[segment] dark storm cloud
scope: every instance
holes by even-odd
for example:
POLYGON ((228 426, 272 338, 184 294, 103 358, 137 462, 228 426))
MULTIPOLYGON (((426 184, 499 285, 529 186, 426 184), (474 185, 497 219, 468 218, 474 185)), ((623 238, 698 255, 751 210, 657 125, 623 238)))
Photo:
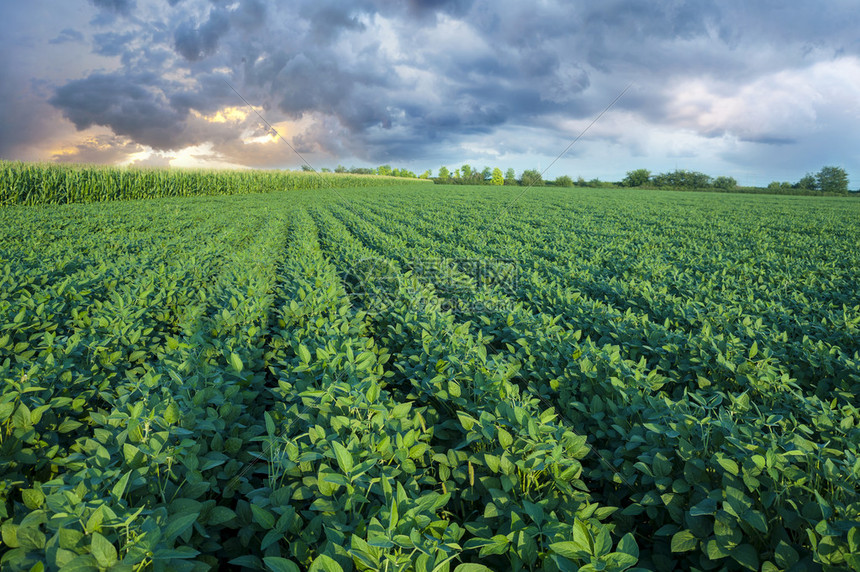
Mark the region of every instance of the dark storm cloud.
POLYGON ((188 20, 179 25, 174 34, 174 44, 176 51, 189 61, 196 61, 212 54, 217 50, 220 40, 228 31, 230 27, 230 20, 223 10, 213 10, 210 13, 208 20, 200 26, 196 26, 192 21, 188 20))
MULTIPOLYGON (((540 148, 563 147, 575 134, 559 120, 589 122, 630 82, 635 85, 614 109, 642 125, 684 130, 704 138, 736 137, 739 141, 779 149, 801 144, 802 138, 788 120, 749 121, 752 112, 736 110, 748 101, 726 103, 741 87, 770 74, 800 73, 819 62, 860 53, 860 41, 849 23, 853 4, 842 0, 818 7, 806 3, 687 0, 522 3, 511 0, 413 0, 396 4, 388 0, 297 0, 288 4, 271 0, 170 0, 136 5, 133 0, 89 0, 104 13, 127 16, 122 27, 91 36, 95 55, 120 57, 120 68, 92 73, 60 85, 50 102, 79 128, 100 124, 135 142, 162 149, 217 139, 232 154, 241 149, 241 130, 210 127, 189 118, 193 110, 210 115, 228 106, 245 106, 224 82, 225 78, 272 122, 312 116, 316 126, 294 136, 303 148, 377 161, 377 157, 392 161, 418 159, 484 137, 499 149, 534 149, 535 143, 519 141, 515 134, 531 128, 547 134, 540 148)), ((643 140, 627 143, 620 134, 589 134, 639 153, 643 140)), ((790 117, 795 103, 789 100, 780 113, 790 117)), ((77 39, 71 27, 55 38, 77 39)), ((766 104, 757 113, 770 113, 766 104)))
POLYGON ((173 148, 188 141, 183 135, 183 122, 186 114, 171 107, 161 86, 160 78, 152 74, 127 75, 119 74, 93 74, 84 79, 72 81, 59 88, 49 102, 56 107, 80 130, 96 125, 109 126, 115 134, 126 136, 136 142, 158 149, 173 148))

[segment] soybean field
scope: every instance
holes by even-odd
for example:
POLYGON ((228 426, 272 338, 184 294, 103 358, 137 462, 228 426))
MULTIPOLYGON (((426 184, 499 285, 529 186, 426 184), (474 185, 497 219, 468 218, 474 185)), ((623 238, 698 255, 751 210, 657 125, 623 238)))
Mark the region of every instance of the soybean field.
POLYGON ((727 195, 628 190, 444 186, 424 184, 281 190, 276 180, 266 193, 169 197, 80 204, 19 204, 68 201, 44 184, 0 207, 0 567, 5 570, 401 570, 478 572, 488 570, 860 570, 860 202, 841 198, 727 195))

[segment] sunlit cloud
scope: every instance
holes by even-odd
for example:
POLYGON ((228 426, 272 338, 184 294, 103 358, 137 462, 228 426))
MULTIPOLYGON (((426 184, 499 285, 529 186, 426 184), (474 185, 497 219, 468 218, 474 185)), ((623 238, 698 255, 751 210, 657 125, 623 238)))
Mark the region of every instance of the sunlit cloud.
MULTIPOLYGON (((190 110, 191 115, 195 117, 211 123, 243 122, 248 117, 250 112, 247 107, 242 108, 238 107, 227 107, 212 114, 204 114, 194 109, 190 110)), ((258 112, 262 111, 262 108, 253 108, 258 112)))
POLYGON ((245 168, 243 166, 233 162, 222 154, 215 151, 213 143, 207 142, 199 145, 190 146, 170 154, 169 163, 171 167, 196 168, 233 169, 245 168))

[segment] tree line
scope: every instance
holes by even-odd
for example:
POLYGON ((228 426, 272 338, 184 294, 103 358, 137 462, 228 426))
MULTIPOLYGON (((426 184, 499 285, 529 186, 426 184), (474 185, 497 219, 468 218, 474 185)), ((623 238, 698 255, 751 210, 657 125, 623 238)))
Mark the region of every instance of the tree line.
MULTIPOLYGON (((334 169, 334 173, 366 174, 410 178, 430 179, 439 184, 490 185, 501 186, 543 186, 603 188, 617 187, 686 190, 709 190, 725 192, 755 192, 797 194, 845 194, 849 193, 847 172, 839 166, 825 166, 816 174, 808 173, 795 183, 774 181, 766 187, 741 187, 732 176, 711 176, 701 172, 679 169, 670 172, 654 174, 648 169, 637 169, 627 172, 623 180, 616 182, 602 181, 596 178, 587 181, 581 176, 575 180, 566 174, 546 182, 538 169, 526 169, 518 176, 512 167, 504 171, 500 168, 485 166, 480 170, 472 165, 464 164, 451 170, 446 166, 441 166, 435 177, 431 169, 419 175, 405 168, 393 168, 386 163, 375 168, 365 167, 346 167, 339 165, 334 169)), ((320 172, 332 172, 327 168, 322 168, 320 172)), ((303 170, 311 170, 306 165, 303 170)))
MULTIPOLYGON (((666 189, 697 190, 721 190, 725 191, 748 190, 755 190, 755 188, 739 188, 734 178, 725 176, 712 177, 701 172, 681 170, 653 175, 646 169, 628 171, 621 185, 627 187, 642 187, 666 189)), ((816 174, 808 173, 795 183, 774 181, 767 186, 766 191, 777 192, 799 191, 797 194, 818 192, 832 194, 848 194, 848 176, 846 171, 840 167, 832 166, 825 166, 816 174)))

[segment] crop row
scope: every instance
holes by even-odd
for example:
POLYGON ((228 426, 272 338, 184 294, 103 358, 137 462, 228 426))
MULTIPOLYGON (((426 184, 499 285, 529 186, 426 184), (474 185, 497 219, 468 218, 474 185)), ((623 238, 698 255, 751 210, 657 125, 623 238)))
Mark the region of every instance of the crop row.
POLYGON ((665 193, 629 194, 495 190, 411 187, 159 200, 0 209, 0 432, 0 565, 24 571, 42 561, 48 568, 204 570, 228 566, 274 570, 487 570, 665 569, 671 568, 782 570, 860 568, 860 395, 858 239, 851 226, 857 207, 833 198, 780 203, 774 197, 683 197, 665 193))
POLYGON ((119 168, 96 166, 87 167, 0 161, 0 206, 13 205, 26 205, 84 203, 169 197, 185 197, 207 195, 231 195, 305 189, 327 189, 336 193, 336 189, 427 183, 420 179, 408 180, 385 176, 283 171, 234 171, 119 168))

